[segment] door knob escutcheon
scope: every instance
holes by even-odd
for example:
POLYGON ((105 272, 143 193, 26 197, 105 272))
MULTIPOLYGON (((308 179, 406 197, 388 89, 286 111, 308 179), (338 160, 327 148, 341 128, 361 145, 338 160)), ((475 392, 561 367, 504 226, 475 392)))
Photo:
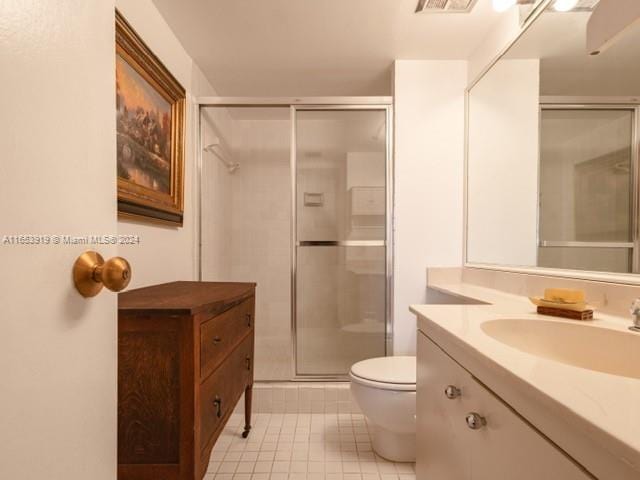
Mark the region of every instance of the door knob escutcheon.
POLYGON ((131 279, 131 267, 127 260, 121 257, 113 257, 105 262, 102 256, 94 251, 87 251, 78 257, 73 266, 73 278, 75 286, 79 293, 85 297, 91 297, 95 296, 102 290, 103 286, 112 291, 118 292, 127 287, 131 279))

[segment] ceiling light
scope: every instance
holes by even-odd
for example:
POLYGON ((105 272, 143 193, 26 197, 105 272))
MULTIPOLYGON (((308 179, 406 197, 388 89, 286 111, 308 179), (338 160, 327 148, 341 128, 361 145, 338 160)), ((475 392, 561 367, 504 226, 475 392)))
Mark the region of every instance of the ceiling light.
POLYGON ((500 12, 504 12, 517 3, 517 0, 492 0, 492 4, 495 11, 500 12))
POLYGON ((575 8, 578 3, 578 0, 556 0, 553 6, 554 10, 561 12, 566 12, 571 10, 575 8))

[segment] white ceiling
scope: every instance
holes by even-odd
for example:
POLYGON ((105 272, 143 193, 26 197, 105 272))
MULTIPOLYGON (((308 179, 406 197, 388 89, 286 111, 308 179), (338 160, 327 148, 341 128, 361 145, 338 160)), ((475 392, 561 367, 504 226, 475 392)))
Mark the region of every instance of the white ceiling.
POLYGON ((426 14, 413 14, 418 0, 152 0, 191 56, 201 68, 219 94, 226 96, 296 96, 391 95, 391 67, 394 59, 466 59, 485 36, 499 17, 492 9, 490 0, 479 0, 472 13, 426 14))

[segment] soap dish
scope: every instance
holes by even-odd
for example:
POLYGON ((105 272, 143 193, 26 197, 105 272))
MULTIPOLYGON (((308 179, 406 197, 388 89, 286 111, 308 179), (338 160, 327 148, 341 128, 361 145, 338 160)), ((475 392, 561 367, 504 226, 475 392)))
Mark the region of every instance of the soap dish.
POLYGON ((594 309, 584 301, 578 302, 560 302, 538 297, 529 297, 530 301, 537 306, 537 313, 541 314, 576 320, 589 320, 593 319, 594 309))
POLYGON ((545 306, 537 306, 537 314, 547 315, 570 319, 584 321, 593 319, 594 311, 590 309, 579 311, 575 310, 571 310, 563 308, 556 308, 545 306))

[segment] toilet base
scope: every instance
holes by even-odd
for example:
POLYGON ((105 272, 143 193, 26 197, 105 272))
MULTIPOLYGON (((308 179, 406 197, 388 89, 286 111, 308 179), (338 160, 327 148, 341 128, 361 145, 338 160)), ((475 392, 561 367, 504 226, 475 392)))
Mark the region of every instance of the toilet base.
POLYGON ((396 462, 415 462, 416 458, 416 437, 415 433, 406 434, 396 433, 373 424, 372 439, 372 446, 374 451, 380 456, 388 460, 396 462))

